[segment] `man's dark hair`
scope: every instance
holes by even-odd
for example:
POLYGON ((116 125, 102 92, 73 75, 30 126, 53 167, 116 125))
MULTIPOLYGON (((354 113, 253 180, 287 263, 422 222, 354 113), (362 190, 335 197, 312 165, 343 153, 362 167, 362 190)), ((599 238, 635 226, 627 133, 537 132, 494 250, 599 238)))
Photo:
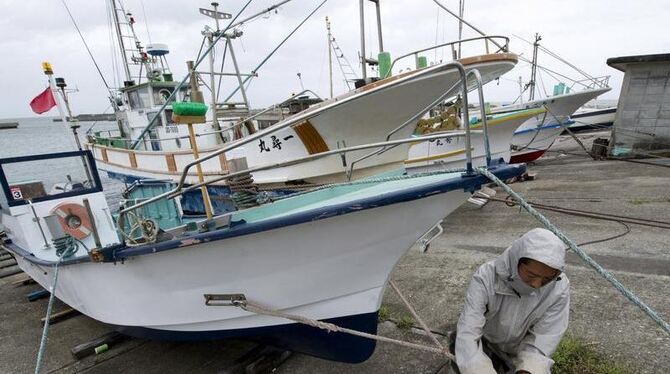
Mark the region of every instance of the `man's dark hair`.
POLYGON ((526 257, 522 257, 521 259, 520 257, 519 263, 526 265, 528 265, 531 261, 532 259, 526 257))

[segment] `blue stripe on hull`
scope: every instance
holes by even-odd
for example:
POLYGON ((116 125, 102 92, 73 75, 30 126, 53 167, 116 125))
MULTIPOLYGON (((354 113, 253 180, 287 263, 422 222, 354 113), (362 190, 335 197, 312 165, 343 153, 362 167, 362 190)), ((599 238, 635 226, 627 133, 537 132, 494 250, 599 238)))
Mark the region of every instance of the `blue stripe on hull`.
POLYGON ((561 124, 555 123, 541 126, 541 127, 530 128, 522 130, 518 130, 514 132, 514 135, 517 135, 530 132, 537 132, 545 130, 555 129, 561 127, 568 126, 575 123, 575 121, 567 120, 569 121, 564 122, 561 124))
MULTIPOLYGON (((368 359, 375 350, 376 342, 377 341, 339 332, 331 332, 302 324, 292 323, 292 324, 230 330, 212 331, 169 331, 141 327, 119 326, 113 326, 117 331, 134 337, 167 341, 192 341, 215 340, 234 338, 242 338, 329 360, 350 363, 359 363, 368 359)), ((351 329, 371 334, 377 334, 378 312, 328 319, 322 321, 351 329)))

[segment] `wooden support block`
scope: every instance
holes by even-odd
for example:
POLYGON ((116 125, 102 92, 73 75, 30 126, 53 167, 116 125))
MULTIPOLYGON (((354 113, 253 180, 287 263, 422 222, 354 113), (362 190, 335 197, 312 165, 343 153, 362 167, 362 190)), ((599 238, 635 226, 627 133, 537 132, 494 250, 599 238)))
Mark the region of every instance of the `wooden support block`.
POLYGON ((110 347, 114 345, 118 344, 126 340, 130 339, 130 337, 115 331, 110 332, 90 341, 80 344, 79 344, 71 349, 72 355, 79 360, 90 355, 95 354, 95 350, 96 348, 105 344, 110 347))
POLYGON ((0 278, 4 278, 10 276, 23 272, 18 266, 16 266, 7 268, 0 270, 0 278))
MULTIPOLYGON (((80 312, 74 309, 70 308, 64 310, 63 311, 52 314, 49 318, 49 324, 53 324, 81 314, 80 312)), ((46 320, 46 317, 44 317, 40 319, 43 326, 46 320)))
POLYGON ((25 277, 25 278, 12 282, 12 286, 27 285, 36 283, 33 279, 29 277, 25 277))
POLYGON ((43 289, 41 290, 35 291, 28 294, 25 296, 29 299, 27 300, 31 302, 41 299, 48 297, 49 297, 50 293, 48 290, 43 289))
POLYGON ((221 371, 220 374, 252 374, 271 373, 276 368, 280 366, 292 353, 292 352, 281 349, 263 345, 257 345, 248 351, 242 356, 234 360, 232 364, 221 371))
POLYGON ((271 373, 290 357, 292 353, 291 351, 270 347, 269 346, 260 358, 245 367, 245 374, 258 374, 271 373))
POLYGON ((0 260, 0 269, 2 269, 10 267, 17 265, 17 262, 12 258, 4 260, 0 260))

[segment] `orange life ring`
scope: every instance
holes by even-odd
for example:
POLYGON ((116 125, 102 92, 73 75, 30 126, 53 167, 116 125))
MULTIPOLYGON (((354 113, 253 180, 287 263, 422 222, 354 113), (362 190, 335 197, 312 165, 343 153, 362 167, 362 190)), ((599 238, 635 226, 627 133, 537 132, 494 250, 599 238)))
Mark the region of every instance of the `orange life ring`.
POLYGON ((70 235, 75 238, 80 240, 88 236, 92 233, 92 225, 89 217, 84 207, 78 204, 72 203, 63 203, 58 205, 51 210, 51 213, 57 215, 59 222, 65 233, 70 235))

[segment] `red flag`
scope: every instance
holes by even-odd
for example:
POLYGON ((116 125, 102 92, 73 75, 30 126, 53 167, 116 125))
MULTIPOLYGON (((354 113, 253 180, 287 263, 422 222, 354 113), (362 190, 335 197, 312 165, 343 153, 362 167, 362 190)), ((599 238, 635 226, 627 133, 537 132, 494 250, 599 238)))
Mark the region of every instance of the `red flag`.
POLYGON ((48 86, 43 92, 38 95, 30 101, 30 106, 33 111, 38 114, 41 114, 46 112, 56 105, 56 103, 51 90, 48 86))

